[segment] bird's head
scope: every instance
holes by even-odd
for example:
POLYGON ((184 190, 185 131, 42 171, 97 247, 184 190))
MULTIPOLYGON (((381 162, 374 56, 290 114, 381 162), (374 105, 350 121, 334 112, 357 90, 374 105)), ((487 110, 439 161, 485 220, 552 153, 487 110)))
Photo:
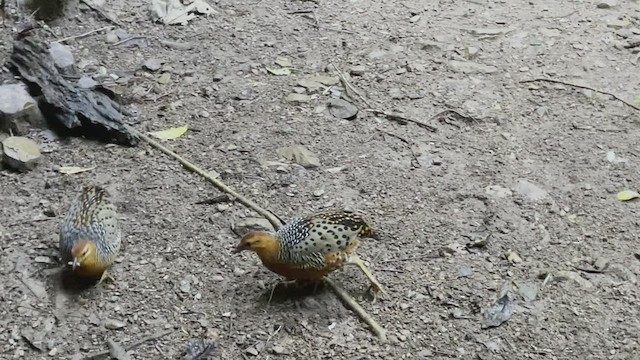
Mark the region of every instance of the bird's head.
POLYGON ((95 254, 96 250, 95 244, 93 242, 86 240, 78 240, 72 248, 71 253, 73 259, 69 263, 68 265, 71 265, 73 270, 80 266, 84 263, 86 263, 89 258, 95 254))
POLYGON ((234 250, 234 253, 239 253, 246 250, 254 251, 260 256, 271 252, 278 251, 279 246, 276 238, 274 235, 267 232, 257 231, 252 231, 243 236, 239 243, 234 250))

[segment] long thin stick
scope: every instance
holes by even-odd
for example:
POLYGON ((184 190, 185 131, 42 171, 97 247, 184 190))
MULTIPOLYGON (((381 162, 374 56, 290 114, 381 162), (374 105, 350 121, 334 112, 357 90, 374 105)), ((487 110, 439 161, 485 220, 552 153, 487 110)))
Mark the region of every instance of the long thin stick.
POLYGON ((431 125, 397 114, 386 111, 374 109, 370 101, 367 100, 356 88, 352 86, 343 73, 334 63, 332 65, 338 74, 340 78, 342 83, 346 90, 351 92, 358 96, 363 103, 369 108, 363 111, 371 112, 376 115, 383 116, 389 120, 397 122, 403 124, 409 123, 413 123, 428 130, 432 132, 437 132, 437 128, 431 125))
POLYGON ((577 84, 564 81, 556 79, 548 78, 534 78, 536 79, 524 80, 520 81, 520 83, 528 83, 542 81, 540 82, 545 82, 556 83, 578 88, 586 89, 603 94, 608 95, 630 107, 640 112, 640 107, 633 104, 623 99, 615 94, 610 92, 597 89, 584 85, 577 84))
POLYGON ((337 284, 332 280, 328 278, 324 278, 325 283, 329 285, 340 299, 350 308, 369 326, 371 330, 381 341, 386 342, 386 330, 379 325, 349 294, 337 284))
MULTIPOLYGON (((237 193, 220 181, 216 179, 198 167, 156 141, 148 136, 130 127, 128 127, 132 134, 144 140, 154 147, 180 162, 185 168, 205 178, 222 191, 237 199, 239 202, 263 216, 273 225, 275 229, 279 229, 283 223, 273 214, 246 198, 237 193)), ((361 318, 382 341, 386 341, 386 332, 350 295, 330 279, 326 278, 324 279, 332 288, 338 297, 361 318)))
POLYGON ((239 194, 220 181, 216 179, 208 173, 174 152, 158 142, 146 135, 141 133, 135 129, 131 129, 135 135, 146 141, 155 148, 170 156, 178 161, 187 169, 203 177, 219 189, 237 199, 237 201, 252 209, 265 218, 273 225, 276 230, 280 228, 282 224, 277 217, 262 208, 252 201, 239 194))
POLYGON ((111 26, 105 26, 105 27, 89 31, 88 32, 73 36, 65 37, 65 38, 54 41, 53 43, 59 43, 74 39, 85 37, 98 32, 110 29, 113 27, 111 26))
MULTIPOLYGON (((141 345, 146 342, 158 339, 167 335, 173 333, 173 330, 168 330, 163 332, 159 332, 148 336, 138 340, 125 347, 126 351, 131 350, 141 345)), ((93 360, 110 354, 110 349, 102 351, 87 355, 83 360, 93 360)))

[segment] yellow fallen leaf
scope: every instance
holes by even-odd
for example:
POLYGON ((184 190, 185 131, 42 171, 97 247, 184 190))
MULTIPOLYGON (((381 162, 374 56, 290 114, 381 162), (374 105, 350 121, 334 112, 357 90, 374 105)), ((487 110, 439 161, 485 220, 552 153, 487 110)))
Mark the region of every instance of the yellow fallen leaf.
POLYGON ((640 198, 640 194, 638 192, 630 190, 626 190, 619 192, 616 197, 618 201, 628 201, 636 198, 640 198))
POLYGON ((288 68, 282 68, 276 69, 270 68, 266 68, 267 71, 272 74, 278 76, 287 76, 291 74, 291 70, 288 68))
POLYGON ((150 132, 149 135, 150 135, 163 140, 169 140, 177 138, 185 134, 188 129, 188 125, 184 125, 184 126, 172 128, 160 131, 154 132, 150 132))
POLYGON ((62 166, 57 170, 61 173, 66 174, 75 174, 92 170, 96 168, 96 166, 85 168, 73 166, 62 166))

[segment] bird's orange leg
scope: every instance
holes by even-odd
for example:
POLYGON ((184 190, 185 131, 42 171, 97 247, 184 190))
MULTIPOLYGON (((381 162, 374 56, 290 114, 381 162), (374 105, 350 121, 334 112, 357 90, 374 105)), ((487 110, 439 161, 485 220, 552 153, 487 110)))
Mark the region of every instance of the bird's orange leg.
POLYGON ((109 280, 110 282, 115 283, 116 282, 115 278, 108 273, 109 272, 105 270, 102 275, 99 281, 98 281, 96 285, 98 285, 105 281, 105 280, 109 280))
POLYGON ((361 259, 357 255, 353 254, 346 259, 346 264, 357 265, 371 283, 370 289, 373 290, 374 300, 375 301, 378 292, 382 292, 385 296, 388 294, 374 276, 361 259))

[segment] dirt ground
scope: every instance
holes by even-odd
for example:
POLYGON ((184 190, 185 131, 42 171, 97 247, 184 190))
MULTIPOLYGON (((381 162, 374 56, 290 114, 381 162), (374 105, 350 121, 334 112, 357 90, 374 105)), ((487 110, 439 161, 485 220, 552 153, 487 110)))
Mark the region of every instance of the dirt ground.
MULTIPOLYGON (((599 1, 337 1, 208 1, 219 14, 197 17, 184 26, 164 26, 151 21, 147 0, 107 0, 104 5, 130 34, 147 36, 148 47, 113 45, 103 30, 68 42, 82 74, 95 75, 101 66, 116 76, 124 104, 138 115, 127 120, 140 131, 154 131, 188 124, 192 130, 166 144, 206 170, 219 173, 223 182, 284 218, 331 208, 358 209, 384 236, 363 242, 359 252, 391 295, 372 303, 366 293, 367 279, 354 267, 331 274, 388 332, 388 342, 380 343, 360 320, 327 288, 307 296, 279 294, 267 305, 270 288, 278 277, 264 269, 253 254, 231 255, 238 238, 230 225, 255 214, 238 203, 197 204, 222 193, 147 144, 129 148, 77 138, 61 138, 47 130, 34 129, 28 136, 42 145, 42 164, 27 174, 0 169, 0 247, 0 353, 2 358, 75 359, 107 348, 107 338, 126 346, 148 335, 172 329, 169 334, 131 349, 132 359, 180 359, 189 339, 214 339, 223 359, 635 359, 640 348, 640 258, 637 233, 640 202, 615 200, 618 191, 640 187, 639 112, 608 95, 563 84, 521 81, 545 77, 606 90, 631 103, 640 95, 639 47, 628 46, 640 39, 640 2, 620 1, 608 8, 599 1), (71 295, 57 290, 57 227, 68 204, 84 184, 105 184, 118 207, 127 245, 113 271, 117 281, 71 295), (333 117, 325 106, 334 95, 347 93, 338 85, 319 89, 303 102, 287 102, 287 95, 305 91, 297 83, 316 75, 337 76, 333 63, 347 75, 355 65, 365 69, 347 80, 369 101, 368 107, 354 94, 356 106, 402 114, 438 128, 436 133, 362 110, 352 121, 333 117), (514 315, 499 327, 482 328, 482 315, 511 281, 514 315), (321 166, 308 169, 280 157, 277 149, 299 143, 318 155, 321 166), (278 77, 268 72, 279 56, 291 61, 292 74, 278 77), (55 169, 64 165, 96 168, 76 175, 62 175, 55 169), (142 69, 150 58, 164 63, 157 72, 142 69), (192 45, 181 50, 164 46, 162 40, 192 45)), ((51 41, 112 25, 96 12, 83 5, 34 35, 51 41)), ((17 25, 31 12, 10 2, 0 40, 0 60, 7 62, 17 25)), ((5 83, 13 78, 4 70, 5 83)))

